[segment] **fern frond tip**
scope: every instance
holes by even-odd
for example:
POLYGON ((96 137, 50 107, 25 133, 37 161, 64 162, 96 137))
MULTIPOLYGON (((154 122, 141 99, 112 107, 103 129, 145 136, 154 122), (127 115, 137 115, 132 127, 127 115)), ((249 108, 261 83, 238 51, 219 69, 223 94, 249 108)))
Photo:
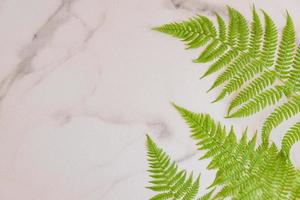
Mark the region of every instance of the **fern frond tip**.
POLYGON ((212 86, 212 87, 207 90, 206 93, 208 93, 214 89, 215 87, 212 86))
POLYGON ((171 105, 178 111, 184 109, 178 105, 174 102, 171 102, 171 105))
POLYGON ((202 79, 208 76, 210 74, 205 73, 199 77, 201 78, 199 79, 202 79))
POLYGON ((151 30, 155 31, 162 32, 162 28, 164 27, 161 26, 154 26, 156 27, 152 27, 151 30))
POLYGON ((154 143, 150 136, 147 134, 146 135, 146 143, 148 150, 153 147, 154 143))

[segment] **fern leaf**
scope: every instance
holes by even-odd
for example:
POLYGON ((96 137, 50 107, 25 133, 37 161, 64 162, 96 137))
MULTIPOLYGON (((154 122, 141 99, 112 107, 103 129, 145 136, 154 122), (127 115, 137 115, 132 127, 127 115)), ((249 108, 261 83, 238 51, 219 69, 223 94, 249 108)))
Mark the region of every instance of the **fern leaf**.
MULTIPOLYGON (((227 95, 235 91, 243 85, 246 81, 250 79, 257 74, 261 72, 264 68, 272 65, 274 61, 276 48, 277 44, 277 32, 274 23, 266 13, 264 13, 265 21, 266 26, 265 27, 264 41, 260 60, 255 59, 258 55, 254 58, 252 57, 254 60, 250 65, 247 60, 244 62, 240 63, 236 66, 232 67, 232 70, 229 65, 227 72, 226 71, 217 78, 214 84, 214 87, 219 85, 235 76, 235 78, 231 80, 229 84, 225 86, 223 90, 217 99, 220 100, 227 95), (253 63, 256 65, 253 67, 253 63), (254 69, 260 69, 258 70, 253 70, 254 69), (227 89, 230 88, 230 90, 227 89), (244 67, 247 66, 249 67, 244 67)), ((251 54, 246 54, 251 58, 251 54)), ((255 12, 253 17, 255 20, 255 12)), ((255 41, 251 41, 252 44, 255 41)), ((257 28, 256 26, 252 28, 257 28)), ((259 37, 256 39, 260 39, 259 37)))
MULTIPOLYGON (((228 67, 226 71, 219 75, 212 87, 213 88, 220 85, 229 79, 231 81, 224 87, 221 93, 216 100, 220 100, 226 96, 226 95, 230 94, 235 91, 239 88, 241 88, 244 83, 252 78, 257 74, 263 71, 264 68, 272 65, 275 55, 276 46, 277 40, 277 32, 274 23, 266 13, 264 13, 266 26, 265 29, 264 41, 263 48, 261 53, 262 57, 259 61, 255 58, 251 57, 251 54, 253 57, 253 50, 250 49, 250 54, 244 54, 244 56, 249 59, 241 60, 244 62, 237 61, 237 65, 232 65, 228 67), (253 61, 249 62, 251 59, 255 59, 253 61)), ((257 15, 254 11, 253 16, 254 20, 253 23, 258 25, 253 25, 251 29, 259 29, 252 32, 258 31, 256 37, 252 36, 251 41, 251 46, 258 46, 256 40, 261 41, 261 33, 259 26, 260 23, 255 21, 257 21, 257 15)))
POLYGON ((289 14, 288 13, 286 25, 283 30, 281 43, 280 44, 278 52, 278 56, 275 67, 279 77, 283 80, 287 78, 291 66, 293 62, 293 59, 295 47, 295 35, 294 26, 291 18, 289 14))
POLYGON ((211 191, 208 193, 197 199, 198 200, 210 200, 214 191, 213 189, 212 191, 211 191))
POLYGON ((237 39, 238 44, 237 48, 241 51, 244 51, 248 49, 249 41, 249 30, 247 21, 243 15, 239 12, 236 10, 233 11, 236 13, 238 20, 238 41, 237 39))
POLYGON ((266 66, 272 66, 274 62, 276 49, 277 49, 278 35, 276 28, 276 27, 273 21, 266 12, 263 11, 264 16, 265 20, 265 26, 264 39, 264 43, 263 48, 261 54, 262 59, 266 64, 266 66))
POLYGON ((228 115, 230 113, 232 109, 246 102, 258 94, 268 86, 273 84, 275 81, 276 75, 274 71, 265 71, 262 75, 255 79, 245 88, 231 101, 228 111, 228 115))
MULTIPOLYGON (((251 32, 249 52, 249 57, 259 57, 262 39, 262 34, 263 32, 260 20, 254 7, 253 10, 253 20, 251 26, 251 32)), ((227 72, 227 76, 223 74, 219 78, 223 77, 221 81, 215 81, 223 83, 225 80, 230 78, 242 71, 243 68, 240 66, 244 66, 248 64, 246 59, 244 63, 240 63, 239 62, 237 66, 231 67, 234 68, 230 70, 230 66, 228 67, 229 69, 227 72), (232 71, 231 73, 229 72, 232 71)), ((223 99, 221 98, 225 97, 226 93, 230 93, 232 92, 228 92, 225 85, 223 90, 217 99, 218 100, 223 99)), ((234 80, 228 85, 234 85, 238 86, 237 82, 234 80)), ((245 32, 248 32, 248 27, 244 25, 242 26, 245 27, 240 29, 247 31, 245 32)), ((241 34, 246 35, 245 39, 248 35, 248 33, 241 32, 241 34)), ((221 85, 216 83, 215 83, 215 85, 221 85)), ((241 20, 244 22, 244 19, 241 20)), ((228 87, 230 87, 231 86, 226 86, 228 87)))
POLYGON ((287 132, 284 137, 281 145, 282 151, 285 155, 289 156, 290 150, 293 144, 294 144, 300 140, 300 122, 299 122, 295 124, 287 131, 287 132))
POLYGON ((186 193, 182 199, 185 200, 193 200, 196 196, 198 192, 200 179, 200 176, 198 176, 198 177, 194 183, 190 187, 186 192, 186 193))
POLYGON ((225 53, 228 48, 226 44, 223 43, 226 42, 226 25, 223 19, 220 15, 216 14, 217 18, 218 26, 218 35, 216 39, 212 41, 200 55, 197 59, 196 59, 193 61, 197 63, 202 62, 208 62, 213 60, 219 57, 225 53))
POLYGON ((238 12, 234 9, 230 7, 228 7, 229 21, 228 31, 227 40, 229 45, 233 47, 237 47, 238 45, 238 24, 237 22, 239 21, 238 16, 238 12))
POLYGON ((229 80, 236 74, 242 70, 242 68, 241 67, 246 65, 249 63, 250 59, 250 55, 248 54, 243 54, 241 55, 227 67, 225 71, 219 75, 213 84, 210 89, 211 90, 219 86, 225 82, 229 80))
POLYGON ((248 40, 249 34, 248 25, 246 20, 243 15, 236 10, 230 7, 228 7, 228 10, 230 22, 229 23, 227 40, 230 47, 231 46, 233 48, 237 48, 241 51, 245 50, 247 48, 248 44, 248 40))
POLYGON ((179 171, 177 166, 164 151, 157 146, 149 136, 147 136, 148 160, 150 169, 148 170, 152 179, 150 182, 152 185, 147 188, 158 193, 150 199, 153 200, 180 199, 191 200, 197 195, 199 187, 199 182, 200 178, 198 177, 194 182, 192 173, 188 178, 185 171, 179 171))
MULTIPOLYGON (((264 13, 265 17, 266 29, 265 27, 264 45, 263 49, 261 53, 263 58, 259 62, 256 58, 249 66, 249 60, 245 60, 245 63, 240 63, 236 66, 229 66, 226 71, 221 74, 216 80, 212 88, 217 86, 228 80, 230 80, 228 84, 224 87, 222 91, 214 102, 222 99, 226 96, 236 91, 244 85, 244 83, 252 78, 257 74, 264 70, 264 67, 272 66, 274 59, 275 54, 277 39, 277 32, 274 23, 266 13, 264 13), (248 65, 249 67, 244 67, 248 65)), ((254 46, 259 48, 256 41, 261 39, 261 31, 259 27, 260 22, 257 22, 257 15, 254 10, 253 17, 253 24, 259 24, 252 26, 252 30, 256 28, 258 33, 256 38, 252 37, 250 46, 254 46)), ((251 54, 248 54, 253 56, 253 50, 250 49, 251 54)), ((248 57, 251 58, 251 56, 248 57)))
POLYGON ((296 92, 300 91, 299 83, 300 71, 300 44, 297 49, 296 54, 294 58, 293 64, 289 74, 289 78, 287 82, 286 83, 287 87, 289 87, 291 91, 295 91, 296 92))
MULTIPOLYGON (((267 118, 262 128, 262 144, 256 149, 256 135, 248 142, 246 130, 238 142, 233 127, 228 133, 226 128, 212 119, 209 115, 193 113, 181 107, 174 105, 191 128, 192 136, 197 142, 198 149, 207 151, 201 159, 211 158, 208 168, 217 170, 217 174, 210 188, 214 189, 220 186, 220 190, 212 199, 224 199, 224 198, 257 200, 266 199, 281 199, 294 200, 300 197, 300 172, 295 169, 288 156, 292 145, 300 139, 300 122, 294 125, 285 135, 282 141, 282 149, 280 150, 273 144, 269 145, 269 137, 272 130, 284 121, 300 112, 300 98, 298 93, 300 89, 300 44, 296 52, 294 24, 288 13, 286 22, 279 45, 277 27, 267 13, 263 11, 264 25, 262 25, 254 6, 252 12, 252 21, 250 31, 245 17, 235 9, 228 7, 229 21, 228 26, 220 16, 216 14, 218 26, 216 30, 212 21, 205 17, 198 16, 181 23, 175 23, 164 25, 154 29, 178 38, 185 42, 188 48, 205 47, 198 57, 194 62, 213 62, 202 77, 207 76, 223 69, 208 91, 224 84, 223 88, 215 101, 219 100, 241 89, 239 93, 230 104, 228 111, 228 117, 245 117, 253 114, 271 105, 277 104, 279 100, 286 96, 288 101, 276 108, 267 118)), ((165 175, 151 174, 154 179, 152 189, 159 192, 157 199, 194 199, 197 192, 193 189, 199 187, 199 181, 192 181, 192 174, 188 177, 184 171, 178 171, 177 166, 171 163, 170 158, 164 158, 166 165, 170 165, 171 173, 167 173, 169 179, 164 179, 165 175), (179 180, 172 184, 166 184, 175 180, 179 180)), ((152 173, 160 173, 157 169, 152 169, 152 173)), ((207 197, 211 198, 212 193, 207 197)))
POLYGON ((296 198, 300 198, 300 171, 298 171, 297 174, 297 179, 296 184, 297 186, 296 185, 297 189, 296 194, 296 198))
POLYGON ((218 25, 218 39, 221 41, 226 42, 226 24, 222 17, 220 15, 216 14, 218 25))
MULTIPOLYGON (((255 76, 274 64, 277 46, 278 37, 276 27, 271 18, 264 12, 265 27, 264 32, 259 17, 254 7, 252 12, 253 14, 250 34, 247 22, 243 15, 233 8, 228 7, 229 19, 229 23, 228 28, 221 17, 217 14, 218 29, 218 33, 213 24, 207 17, 200 16, 178 24, 174 23, 165 25, 155 29, 182 39, 187 42, 188 48, 195 48, 206 45, 209 42, 205 49, 194 62, 207 62, 217 60, 209 68, 202 77, 209 75, 225 67, 227 68, 216 79, 209 91, 221 85, 225 82, 230 81, 223 89, 221 93, 215 101, 219 100, 232 93, 241 87, 255 76)), ((284 50, 290 47, 290 40, 294 35, 291 19, 289 16, 284 32, 280 48, 282 52, 277 60, 277 68, 284 65, 287 62, 281 62, 282 58, 290 55, 289 51, 285 52, 284 50)), ((284 60, 290 60, 290 58, 284 60)))
POLYGON ((216 100, 212 101, 214 102, 218 101, 222 99, 226 96, 231 94, 241 88, 245 83, 251 79, 258 73, 263 71, 264 70, 263 65, 263 63, 255 60, 253 60, 245 67, 243 71, 242 70, 238 70, 236 74, 223 88, 221 92, 216 99, 216 100))
POLYGON ((211 65, 201 78, 203 78, 218 71, 223 68, 229 64, 238 56, 238 52, 236 50, 230 49, 232 50, 229 50, 214 63, 211 65))
POLYGON ((210 41, 212 37, 216 36, 216 31, 211 21, 207 18, 202 16, 198 16, 187 21, 179 23, 173 23, 164 25, 159 27, 155 27, 154 30, 171 35, 174 37, 181 39, 185 42, 186 42, 187 48, 191 49, 192 48, 197 48, 202 46, 206 44, 210 41))
MULTIPOLYGON (((263 32, 260 20, 257 13, 255 9, 253 7, 253 20, 251 26, 251 34, 249 48, 249 53, 245 54, 244 55, 249 59, 247 59, 243 62, 238 63, 237 66, 229 66, 227 70, 217 78, 223 80, 217 80, 214 84, 213 88, 228 80, 232 77, 234 77, 223 89, 221 93, 219 95, 214 102, 223 99, 226 95, 230 94, 240 88, 246 80, 246 76, 243 76, 243 71, 247 71, 245 70, 240 66, 249 66, 248 62, 250 58, 257 57, 259 57, 260 49, 261 48, 262 36, 263 32)), ((244 25, 245 28, 241 28, 248 31, 248 28, 244 25)), ((245 33, 241 32, 241 34, 243 34, 247 36, 248 33, 245 33)), ((252 63, 257 63, 257 60, 252 63)), ((244 18, 242 21, 244 22, 244 18)), ((250 65, 252 68, 251 64, 250 65)))
POLYGON ((273 143, 270 147, 263 145, 256 148, 256 137, 252 138, 248 143, 247 138, 247 131, 244 132, 242 137, 238 143, 233 128, 228 134, 223 126, 216 122, 208 115, 194 113, 178 106, 174 105, 190 127, 192 136, 196 140, 198 148, 207 151, 205 158, 212 158, 208 168, 211 169, 218 169, 217 174, 215 179, 210 188, 222 187, 221 189, 213 199, 223 199, 229 197, 233 199, 249 199, 253 200, 270 199, 282 199, 295 200, 298 193, 299 184, 297 182, 298 179, 297 172, 291 163, 288 157, 285 157, 273 143))
POLYGON ((280 87, 275 87, 277 88, 272 88, 268 89, 252 98, 248 103, 243 106, 238 110, 232 114, 228 116, 229 118, 244 117, 251 115, 270 105, 273 105, 279 101, 280 98, 281 100, 283 93, 283 89, 280 87))
POLYGON ((254 7, 253 6, 252 13, 252 18, 251 31, 250 46, 249 53, 250 53, 252 57, 259 57, 260 55, 261 46, 262 42, 263 30, 261 22, 259 17, 254 7))
POLYGON ((213 40, 206 48, 197 59, 194 60, 194 62, 198 63, 203 62, 201 63, 209 62, 223 54, 227 49, 227 46, 226 46, 219 41, 217 40, 213 40))
MULTIPOLYGON (((224 43, 227 42, 235 46, 235 45, 237 41, 237 37, 238 31, 235 22, 237 19, 239 13, 233 9, 232 8, 228 8, 230 15, 230 22, 229 29, 227 37, 226 36, 226 26, 224 20, 218 15, 217 14, 217 19, 219 27, 219 31, 218 38, 215 39, 220 43, 219 47, 214 50, 216 51, 210 51, 210 47, 208 46, 199 57, 193 62, 207 62, 222 56, 221 58, 212 65, 202 77, 204 77, 213 73, 217 71, 228 64, 232 61, 234 60, 234 58, 238 56, 237 51, 232 48, 232 49, 226 52, 228 48, 228 44, 224 43), (210 52, 211 56, 204 56, 206 52, 210 52)), ((241 36, 240 40, 244 40, 243 36, 242 38, 241 36)))
POLYGON ((285 120, 295 115, 300 112, 300 101, 299 97, 296 96, 292 98, 288 102, 278 107, 268 116, 263 125, 262 130, 262 138, 264 143, 267 144, 268 144, 270 134, 272 129, 273 129, 276 127, 285 120))

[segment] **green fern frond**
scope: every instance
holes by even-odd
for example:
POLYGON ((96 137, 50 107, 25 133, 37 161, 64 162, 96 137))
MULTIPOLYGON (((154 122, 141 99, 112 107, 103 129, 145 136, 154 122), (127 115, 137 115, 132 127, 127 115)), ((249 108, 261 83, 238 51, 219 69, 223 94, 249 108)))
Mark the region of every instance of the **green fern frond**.
POLYGON ((241 105, 254 97, 262 91, 268 86, 273 84, 275 82, 276 76, 275 77, 276 73, 273 71, 265 71, 262 75, 255 79, 243 90, 231 101, 228 111, 228 114, 235 108, 240 105, 241 105))
POLYGON ((238 141, 232 128, 228 133, 225 127, 215 121, 208 115, 194 113, 178 106, 174 105, 190 127, 192 136, 196 141, 199 149, 206 150, 206 154, 201 158, 212 158, 207 169, 217 169, 216 177, 210 188, 222 187, 221 189, 213 199, 223 199, 227 197, 234 199, 249 199, 253 200, 270 199, 288 199, 295 200, 296 198, 299 185, 297 182, 297 172, 288 157, 284 156, 273 143, 270 147, 263 145, 256 148, 256 135, 249 142, 247 139, 247 131, 244 132, 242 138, 238 141))
POLYGON ((296 54, 294 58, 294 60, 289 74, 289 78, 288 81, 286 81, 287 88, 289 88, 291 92, 296 92, 300 91, 299 83, 300 77, 300 44, 297 49, 296 54))
POLYGON ((247 66, 251 59, 250 55, 248 54, 242 54, 235 60, 230 64, 228 66, 223 72, 219 75, 218 76, 213 84, 210 89, 211 90, 221 85, 227 81, 229 80, 240 72, 242 71, 242 66, 247 66))
POLYGON ((229 20, 228 31, 227 40, 228 44, 234 47, 237 47, 238 43, 237 38, 239 33, 238 30, 238 24, 239 18, 238 20, 237 12, 235 12, 235 10, 229 7, 227 7, 228 9, 229 20))
POLYGON ((151 184, 152 185, 147 188, 153 191, 158 193, 150 199, 153 200, 161 200, 174 199, 191 200, 195 198, 198 192, 199 187, 200 177, 198 177, 194 182, 192 173, 188 176, 185 170, 178 170, 178 167, 175 162, 172 162, 169 156, 160 148, 155 144, 151 138, 147 134, 147 139, 148 157, 150 177, 152 177, 151 184))
POLYGON ((201 78, 203 78, 220 70, 229 64, 238 56, 238 52, 235 50, 231 50, 233 49, 229 50, 210 66, 206 72, 205 72, 201 78))
POLYGON ((274 62, 276 49, 277 49, 278 35, 276 28, 276 27, 273 21, 266 12, 263 11, 264 16, 265 20, 264 42, 264 43, 261 54, 261 60, 265 63, 267 67, 270 66, 272 66, 274 62))
POLYGON ((212 197, 214 190, 213 190, 208 193, 197 199, 198 200, 210 200, 212 197))
POLYGON ((289 75, 289 71, 292 64, 293 64, 293 60, 295 48, 295 32, 293 23, 291 18, 289 14, 287 14, 287 21, 285 26, 283 30, 281 43, 280 44, 278 52, 278 57, 276 62, 275 69, 278 75, 281 79, 282 80, 286 79, 289 75))
POLYGON ((259 57, 260 55, 262 44, 263 28, 259 17, 254 7, 253 6, 252 13, 252 19, 251 30, 250 47, 249 52, 252 57, 259 57))
POLYGON ((296 96, 292 98, 287 102, 280 106, 275 109, 275 111, 270 114, 265 121, 262 128, 262 138, 264 143, 267 144, 268 144, 270 134, 272 130, 273 129, 278 126, 281 122, 290 118, 300 112, 300 97, 298 96, 296 96))
MULTIPOLYGON (((226 81, 230 80, 228 84, 224 86, 222 91, 215 101, 221 100, 221 99, 235 91, 240 88, 244 85, 244 83, 263 71, 267 67, 272 65, 274 60, 277 42, 277 32, 274 23, 268 15, 264 12, 265 20, 265 30, 263 47, 261 52, 261 58, 258 57, 258 52, 256 56, 253 53, 253 49, 249 48, 249 52, 243 52, 242 57, 243 56, 241 60, 237 59, 235 65, 229 65, 227 69, 221 74, 217 78, 212 87, 212 89, 222 84, 226 81)), ((250 41, 251 44, 256 43, 257 48, 257 40, 261 40, 261 36, 260 33, 250 38, 254 41, 250 41)), ((260 23, 253 21, 252 29, 256 29, 260 30, 259 25, 260 23)), ((255 11, 253 11, 253 20, 257 20, 255 15, 257 15, 255 11)))
MULTIPOLYGON (((259 54, 253 55, 253 49, 249 48, 249 53, 245 55, 248 59, 243 62, 239 62, 237 66, 228 66, 227 70, 217 78, 214 84, 213 88, 223 83, 228 80, 230 80, 228 84, 224 86, 224 88, 215 101, 218 101, 222 99, 226 96, 236 91, 243 86, 246 82, 250 80, 256 75, 260 73, 273 62, 272 58, 274 58, 274 54, 276 49, 276 45, 277 39, 276 41, 277 32, 273 30, 275 26, 273 22, 267 14, 265 14, 265 24, 266 22, 264 41, 263 48, 261 54, 262 54, 261 59, 257 59, 259 54)), ((257 14, 254 10, 253 13, 253 22, 252 31, 258 31, 258 34, 254 35, 252 38, 251 44, 256 43, 255 47, 259 48, 257 42, 261 40, 261 33, 259 25, 260 23, 256 22, 257 14)))
POLYGON ((290 152, 290 150, 293 144, 294 144, 300 140, 300 122, 299 122, 295 124, 287 131, 287 132, 284 137, 282 141, 281 147, 284 154, 288 156, 289 156, 290 152))
MULTIPOLYGON (((214 73, 221 71, 208 91, 212 90, 218 87, 223 87, 214 102, 221 100, 225 97, 239 91, 235 98, 231 102, 228 109, 227 117, 246 117, 262 110, 269 106, 275 106, 274 110, 267 118, 263 124, 262 131, 262 144, 257 147, 256 134, 248 140, 246 129, 239 141, 232 127, 229 131, 219 123, 214 121, 209 115, 194 113, 178 106, 174 105, 191 129, 191 135, 197 143, 198 149, 207 151, 200 159, 212 159, 206 168, 217 170, 216 176, 209 188, 213 190, 197 200, 220 199, 230 198, 235 199, 264 200, 273 199, 295 200, 300 197, 300 171, 297 171, 290 160, 289 155, 292 145, 300 140, 300 121, 294 125, 285 133, 280 150, 270 141, 270 134, 272 130, 286 120, 294 116, 300 112, 300 44, 296 50, 295 31, 292 19, 288 13, 285 25, 279 41, 277 29, 275 24, 267 13, 262 11, 264 21, 262 25, 260 17, 253 6, 252 13, 252 21, 250 27, 244 16, 234 8, 228 7, 229 22, 227 24, 222 17, 216 14, 217 22, 217 29, 211 20, 203 16, 197 16, 181 23, 173 23, 154 28, 156 30, 174 36, 185 42, 188 49, 193 48, 204 47, 204 49, 193 62, 204 63, 212 62, 201 78, 205 77, 214 73), (284 100, 283 104, 277 105, 280 100, 284 100), (215 189, 217 193, 213 196, 215 189)), ((199 178, 194 182, 192 175, 187 176, 185 171, 179 171, 175 163, 171 162, 169 157, 148 138, 148 151, 151 177, 153 177, 151 189, 159 193, 152 199, 194 199, 198 192, 199 178)))
POLYGON ((234 92, 241 88, 245 83, 251 79, 258 73, 263 71, 263 63, 255 60, 251 62, 245 67, 244 71, 238 71, 236 75, 229 81, 229 83, 224 86, 221 92, 216 99, 216 100, 212 101, 214 102, 218 101, 222 99, 226 96, 233 93, 234 92))
MULTIPOLYGON (((224 67, 228 68, 221 74, 218 77, 210 90, 238 75, 240 76, 244 70, 244 66, 249 64, 250 60, 253 65, 259 64, 261 67, 273 65, 277 43, 277 32, 274 23, 266 13, 264 13, 265 21, 264 39, 262 40, 263 32, 261 23, 258 14, 253 7, 253 21, 251 25, 251 33, 249 36, 249 30, 245 17, 233 8, 228 7, 229 21, 228 30, 226 30, 226 25, 223 19, 217 14, 218 28, 219 32, 217 36, 214 31, 213 37, 209 39, 211 42, 205 49, 198 58, 193 61, 198 62, 208 62, 212 60, 217 59, 215 63, 212 64, 202 77, 209 75, 219 70, 224 67)), ((186 29, 182 28, 183 24, 194 24, 197 20, 189 20, 176 25, 179 27, 171 29, 167 27, 174 25, 174 24, 165 25, 156 29, 156 30, 187 40, 192 40, 192 42, 188 43, 188 46, 194 42, 195 37, 182 37, 182 33, 178 35, 183 29, 191 34, 186 33, 186 35, 194 35, 193 33, 197 32, 203 37, 207 37, 207 34, 203 34, 202 29, 198 28, 196 32, 194 28, 186 29)), ((207 30, 216 30, 215 29, 211 21, 206 18, 205 22, 207 22, 211 28, 207 30)), ((254 71, 253 75, 254 75, 262 70, 254 71)), ((189 27, 198 27, 196 23, 195 25, 189 27)), ((201 47, 207 43, 201 43, 201 47)))
POLYGON ((297 189, 298 187, 296 194, 297 192, 296 197, 299 198, 300 198, 300 172, 298 169, 297 176, 297 180, 296 185, 297 183, 297 189))
POLYGON ((213 62, 204 74, 202 78, 222 70, 208 91, 210 91, 218 87, 223 87, 217 98, 213 102, 219 101, 227 96, 237 92, 236 97, 231 102, 228 108, 227 117, 246 117, 262 110, 269 106, 275 106, 274 113, 267 118, 263 126, 262 130, 264 141, 267 141, 271 130, 288 118, 300 112, 298 106, 300 99, 295 97, 299 95, 300 89, 300 44, 296 51, 295 30, 291 16, 287 12, 286 22, 279 41, 278 32, 274 22, 266 12, 262 11, 264 21, 263 25, 259 16, 254 7, 252 10, 252 21, 250 27, 243 15, 235 9, 228 7, 229 20, 228 24, 223 20, 221 16, 216 15, 217 21, 217 29, 214 25, 212 21, 205 17, 199 16, 178 24, 174 23, 161 26, 157 30, 177 37, 187 42, 188 47, 192 46, 196 48, 204 45, 204 49, 198 58, 193 61, 198 62, 213 62), (287 100, 285 105, 278 106, 278 102, 285 96, 287 100), (272 118, 277 118, 274 122, 272 118))
POLYGON ((211 39, 216 37, 217 33, 215 28, 211 20, 210 20, 206 17, 202 16, 198 16, 193 18, 192 18, 188 21, 187 21, 180 23, 173 23, 158 27, 153 28, 154 30, 162 32, 173 36, 180 39, 186 43, 188 49, 197 48, 202 46, 208 43, 211 39))
POLYGON ((271 88, 266 90, 252 98, 250 101, 245 104, 238 110, 232 114, 231 113, 228 117, 230 118, 243 117, 249 116, 259 111, 268 106, 276 104, 282 97, 283 93, 283 91, 282 87, 278 87, 274 88, 271 88))
POLYGON ((226 39, 226 25, 223 19, 218 15, 217 14, 218 27, 219 25, 218 30, 219 30, 218 35, 219 40, 213 40, 200 55, 198 58, 193 61, 196 62, 203 62, 201 63, 209 62, 220 56, 227 50, 227 46, 222 43, 221 41, 225 41, 226 39))

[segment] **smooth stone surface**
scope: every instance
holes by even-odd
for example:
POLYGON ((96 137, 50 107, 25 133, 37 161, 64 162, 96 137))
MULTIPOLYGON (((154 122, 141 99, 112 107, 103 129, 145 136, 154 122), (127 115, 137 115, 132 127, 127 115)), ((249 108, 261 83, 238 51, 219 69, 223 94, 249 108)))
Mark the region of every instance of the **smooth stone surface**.
MULTIPOLYGON (((0 114, 0 199, 7 200, 116 200, 123 199, 134 200, 149 199, 152 193, 145 188, 148 182, 145 141, 146 132, 177 161, 180 166, 196 173, 202 172, 202 193, 214 177, 214 171, 204 171, 208 160, 201 162, 197 160, 203 152, 197 152, 194 143, 189 136, 188 128, 169 102, 174 102, 196 112, 210 113, 215 119, 227 125, 235 125, 239 132, 249 125, 251 133, 260 127, 262 121, 271 110, 243 119, 228 120, 224 118, 230 98, 215 104, 210 103, 220 91, 206 93, 214 77, 199 80, 200 75, 204 72, 208 65, 195 64, 190 61, 198 55, 199 50, 185 51, 182 42, 151 30, 151 27, 176 20, 183 20, 196 13, 211 17, 215 11, 226 17, 226 4, 239 10, 250 19, 252 1, 225 0, 132 0, 128 1, 120 0, 5 0, 0 2, 0 97, 1 101, 0 114)), ((281 29, 284 25, 287 9, 294 20, 298 38, 300 38, 300 0, 261 0, 254 3, 256 7, 267 11, 281 29)), ((271 138, 278 144, 290 122, 275 130, 271 138)), ((299 152, 300 145, 294 145, 292 157, 296 165, 300 166, 299 152)))

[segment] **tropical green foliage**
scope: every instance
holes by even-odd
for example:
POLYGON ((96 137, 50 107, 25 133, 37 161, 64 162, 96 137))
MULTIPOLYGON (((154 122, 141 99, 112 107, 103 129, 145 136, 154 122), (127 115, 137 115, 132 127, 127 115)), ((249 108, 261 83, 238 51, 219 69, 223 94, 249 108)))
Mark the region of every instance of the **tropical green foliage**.
POLYGON ((207 152, 200 159, 211 159, 207 168, 217 170, 216 177, 209 187, 210 192, 200 198, 196 197, 198 192, 199 184, 199 177, 194 180, 193 174, 189 175, 183 170, 179 170, 176 164, 148 137, 147 142, 151 181, 150 189, 157 193, 152 199, 162 200, 171 199, 179 200, 188 199, 194 199, 203 200, 216 199, 281 200, 294 200, 300 197, 300 171, 295 168, 290 159, 291 147, 300 140, 300 122, 296 123, 285 133, 279 149, 270 139, 270 134, 274 128, 300 112, 300 45, 296 46, 294 25, 288 12, 286 24, 279 37, 275 24, 266 12, 262 11, 264 23, 261 22, 261 18, 255 9, 252 10, 252 20, 250 27, 244 16, 235 9, 228 7, 229 20, 227 24, 222 17, 216 14, 217 28, 212 20, 204 16, 197 16, 184 22, 167 24, 153 29, 180 39, 185 42, 188 49, 204 47, 202 52, 193 62, 202 63, 213 62, 203 75, 202 78, 217 72, 221 71, 208 91, 222 86, 222 90, 214 101, 218 101, 229 95, 236 93, 228 108, 227 118, 240 117, 247 117, 264 109, 269 106, 274 106, 274 109, 264 122, 261 131, 262 143, 258 145, 256 133, 252 138, 247 138, 247 129, 243 133, 239 141, 233 128, 229 129, 214 121, 208 114, 197 114, 178 106, 174 105, 191 129, 191 135, 199 149, 207 152))
MULTIPOLYGON (((217 189, 218 192, 211 192, 207 195, 198 199, 223 199, 228 197, 232 199, 267 200, 271 199, 286 200, 293 200, 300 197, 300 172, 295 169, 288 156, 292 142, 290 137, 294 137, 294 132, 298 133, 298 139, 300 124, 296 125, 287 133, 282 145, 282 150, 278 150, 274 143, 269 146, 263 145, 257 146, 256 135, 248 140, 247 137, 247 130, 245 130, 239 142, 232 127, 228 133, 226 128, 219 123, 215 122, 209 115, 201 114, 197 114, 175 105, 176 108, 190 127, 192 137, 196 142, 199 150, 205 150, 206 154, 201 159, 211 159, 208 169, 216 169, 217 173, 215 179, 209 188, 213 191, 217 189)), ((170 162, 170 158, 148 137, 147 145, 150 169, 150 175, 153 179, 151 182, 153 186, 148 187, 154 191, 159 193, 151 199, 163 200, 170 199, 180 200, 185 199, 196 199, 195 195, 197 194, 199 185, 199 178, 194 181, 191 176, 187 176, 185 171, 180 171, 174 162, 170 162)))
MULTIPOLYGON (((294 24, 288 12, 285 28, 284 26, 280 37, 274 23, 267 13, 262 11, 263 19, 264 23, 254 7, 252 13, 252 21, 249 26, 247 21, 243 15, 233 8, 228 7, 229 21, 227 24, 220 15, 216 15, 217 27, 215 27, 213 21, 204 16, 197 16, 180 23, 170 23, 153 29, 173 36, 180 39, 185 42, 188 49, 195 48, 204 47, 204 50, 194 62, 201 63, 213 62, 202 77, 205 77, 216 72, 221 71, 212 85, 209 91, 222 86, 222 90, 214 101, 218 101, 229 95, 236 93, 229 106, 227 116, 228 118, 239 117, 246 117, 258 112, 269 106, 275 106, 274 111, 268 116, 263 125, 262 130, 262 140, 265 145, 269 147, 269 137, 272 130, 284 121, 294 116, 300 112, 300 45, 296 46, 294 24), (279 101, 283 103, 279 105, 279 101)), ((292 144, 299 140, 299 136, 289 136, 289 143, 292 144)))
MULTIPOLYGON (((172 162, 167 154, 155 144, 149 136, 147 136, 148 160, 150 168, 148 171, 150 172, 150 176, 153 180, 150 181, 151 185, 148 188, 158 193, 158 194, 152 197, 151 200, 175 199, 190 200, 194 199, 198 193, 200 179, 199 175, 196 180, 193 180, 193 174, 187 175, 187 172, 184 170, 179 170, 177 165, 173 162, 172 162)), ((211 194, 210 193, 198 199, 200 200, 205 200, 210 198, 211 194)))

